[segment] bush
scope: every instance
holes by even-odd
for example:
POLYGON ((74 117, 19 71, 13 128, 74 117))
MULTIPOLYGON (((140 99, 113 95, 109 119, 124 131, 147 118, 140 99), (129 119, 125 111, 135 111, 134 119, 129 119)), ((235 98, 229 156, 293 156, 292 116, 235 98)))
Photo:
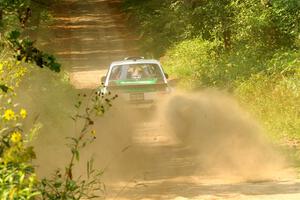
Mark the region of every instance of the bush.
POLYGON ((254 75, 248 80, 239 83, 235 92, 237 96, 253 113, 263 123, 270 134, 277 139, 290 138, 300 138, 300 92, 300 64, 299 53, 293 52, 286 52, 284 53, 279 53, 275 54, 273 59, 268 62, 268 66, 266 71, 262 73, 254 75))
POLYGON ((32 166, 24 164, 5 164, 1 163, 0 166, 0 198, 4 200, 8 199, 15 200, 27 200, 36 199, 34 198, 40 194, 40 192, 36 189, 37 187, 37 180, 32 166))
POLYGON ((246 80, 253 74, 258 73, 266 69, 264 63, 267 58, 265 53, 263 59, 260 51, 256 52, 245 48, 237 48, 227 53, 222 46, 222 42, 217 40, 212 42, 199 39, 193 39, 184 41, 174 46, 167 51, 165 57, 161 60, 167 72, 181 81, 181 86, 185 88, 194 89, 204 87, 216 87, 224 89, 234 89, 236 80, 246 80))
POLYGON ((20 105, 13 101, 16 95, 14 91, 19 85, 22 78, 26 74, 26 69, 19 63, 15 63, 11 61, 0 62, 0 76, 3 84, 7 86, 8 88, 7 92, 1 91, 0 96, 1 105, 0 112, 0 181, 0 199, 22 199, 27 200, 34 199, 35 196, 39 195, 39 192, 36 187, 38 183, 35 177, 36 177, 33 166, 31 162, 36 156, 30 143, 34 130, 26 130, 23 125, 27 117, 27 111, 19 106, 20 105))
POLYGON ((204 41, 200 39, 195 39, 193 40, 188 40, 180 43, 176 45, 167 52, 165 57, 163 58, 162 63, 164 65, 166 72, 171 74, 174 79, 180 79, 180 83, 181 87, 192 89, 201 87, 206 86, 211 86, 215 85, 214 78, 217 68, 218 55, 217 50, 220 44, 218 41, 212 42, 204 41))

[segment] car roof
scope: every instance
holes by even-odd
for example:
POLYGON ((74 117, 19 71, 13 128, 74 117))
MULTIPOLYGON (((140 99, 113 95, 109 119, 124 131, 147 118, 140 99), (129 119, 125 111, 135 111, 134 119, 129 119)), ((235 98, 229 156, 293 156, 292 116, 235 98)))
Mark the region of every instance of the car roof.
POLYGON ((123 65, 138 64, 155 64, 160 65, 160 62, 158 60, 152 59, 138 59, 136 60, 129 60, 115 61, 111 63, 111 66, 119 65, 123 65))

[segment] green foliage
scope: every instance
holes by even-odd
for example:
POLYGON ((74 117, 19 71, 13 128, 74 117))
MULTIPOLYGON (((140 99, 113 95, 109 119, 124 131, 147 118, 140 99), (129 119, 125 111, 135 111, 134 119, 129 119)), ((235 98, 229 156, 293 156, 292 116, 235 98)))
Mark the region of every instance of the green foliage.
POLYGON ((16 31, 11 31, 8 36, 8 40, 15 52, 15 57, 20 61, 22 60, 26 62, 32 62, 38 66, 42 68, 47 67, 51 70, 56 72, 60 72, 60 68, 61 66, 58 62, 57 64, 55 57, 41 51, 35 47, 34 48, 34 44, 31 40, 27 39, 19 39, 20 37, 20 32, 16 31))
POLYGON ((236 48, 232 51, 228 53, 222 45, 222 41, 215 40, 213 42, 201 39, 195 39, 191 40, 187 40, 175 45, 167 51, 165 56, 162 61, 163 64, 167 72, 171 74, 175 78, 180 79, 181 85, 187 88, 192 89, 204 87, 216 87, 224 89, 231 89, 235 87, 235 82, 238 81, 247 80, 253 74, 266 70, 265 63, 268 57, 268 54, 261 55, 261 51, 255 52, 246 48, 236 48))
POLYGON ((296 39, 299 35, 300 7, 299 1, 295 0, 291 0, 285 1, 281 0, 265 1, 260 2, 253 0, 249 0, 236 4, 237 12, 236 22, 234 28, 236 31, 236 40, 243 43, 251 48, 251 47, 262 47, 270 49, 270 48, 293 47, 296 39))
MULTIPOLYGON (((10 57, 12 52, 7 49, 9 49, 13 51, 16 60, 35 64, 41 68, 46 67, 55 72, 60 72, 61 65, 57 62, 54 56, 49 54, 45 53, 34 46, 34 42, 28 37, 23 36, 26 31, 25 31, 32 14, 31 4, 30 0, 23 1, 15 0, 0 0, 0 45, 1 43, 0 50, 2 55, 7 53, 6 58, 10 57)), ((9 90, 9 86, 4 84, 1 80, 0 85, 1 91, 6 92, 9 90)), ((41 3, 44 1, 36 1, 41 3)))
POLYGON ((188 15, 189 15, 189 11, 181 1, 175 1, 167 0, 163 1, 157 0, 140 1, 134 0, 124 0, 124 8, 130 13, 134 14, 131 19, 133 27, 137 28, 143 42, 143 49, 148 53, 157 56, 161 55, 161 53, 165 51, 165 49, 177 41, 180 41, 187 38, 191 36, 190 29, 191 29, 189 20, 188 15), (135 25, 139 24, 139 26, 135 25))
POLYGON ((14 102, 15 94, 14 90, 19 84, 21 79, 25 73, 22 66, 7 61, 5 62, 1 62, 0 76, 4 84, 9 86, 10 89, 5 92, 0 92, 0 100, 1 104, 0 113, 1 118, 0 119, 0 199, 22 199, 27 200, 34 199, 39 193, 37 190, 37 181, 35 177, 34 169, 30 161, 35 158, 35 154, 31 145, 29 144, 30 140, 30 131, 25 130, 23 124, 27 117, 27 113, 25 109, 21 108, 18 104, 14 102))
POLYGON ((299 88, 300 84, 299 80, 299 76, 295 78, 290 78, 274 76, 256 76, 245 82, 241 86, 237 88, 237 95, 252 111, 264 124, 268 131, 273 136, 280 139, 288 138, 298 138, 298 140, 300 136, 299 127, 300 129, 299 112, 300 109, 299 104, 300 98, 299 94, 300 94, 299 88))
POLYGON ((196 39, 192 40, 188 40, 176 45, 167 52, 164 58, 162 63, 169 74, 172 74, 173 78, 180 79, 182 87, 192 89, 197 88, 205 86, 211 86, 215 85, 215 80, 212 76, 216 76, 216 71, 218 67, 218 55, 217 51, 221 43, 217 41, 213 42, 205 41, 201 39, 196 39))
POLYGON ((241 46, 254 49, 279 49, 282 47, 295 47, 295 41, 299 37, 300 5, 299 1, 295 0, 290 0, 286 1, 282 0, 266 0, 262 1, 252 0, 241 1, 227 0, 216 1, 210 0, 198 1, 188 0, 149 0, 145 1, 129 0, 124 0, 124 9, 131 14, 131 20, 133 25, 136 29, 138 23, 138 31, 141 35, 145 51, 156 56, 160 56, 173 44, 187 39, 191 39, 200 37, 205 40, 212 41, 222 41, 224 47, 228 50, 241 46))
MULTIPOLYGON (((21 81, 23 76, 26 74, 27 70, 27 69, 21 62, 17 62, 12 59, 11 60, 7 59, 6 61, 0 61, 0 74, 1 84, 3 84, 3 88, 8 90, 4 91, 5 92, 6 92, 10 90, 14 90, 17 86, 18 87, 21 81)), ((6 56, 5 53, 4 56, 6 56)))
MULTIPOLYGON (((0 20, 2 27, 0 33, 2 46, 4 47, 2 50, 8 47, 12 49, 15 53, 15 58, 19 61, 31 62, 42 68, 47 66, 51 71, 59 72, 61 65, 57 63, 55 57, 46 53, 45 53, 34 46, 34 42, 28 37, 23 36, 27 27, 26 26, 33 25, 27 23, 32 16, 32 8, 30 7, 32 2, 29 0, 25 1, 13 0, 1 0, 0 5, 0 20)), ((36 1, 39 3, 43 3, 43 1, 36 1)), ((40 13, 45 13, 44 11, 40 13)))
POLYGON ((7 93, 9 89, 6 85, 1 84, 0 87, 0 88, 3 92, 7 93))
POLYGON ((1 0, 0 3, 1 7, 0 8, 5 10, 13 12, 17 12, 20 8, 23 8, 29 6, 30 0, 1 0))
POLYGON ((31 16, 30 2, 30 0, 1 0, 0 3, 0 26, 2 26, 3 30, 8 30, 14 28, 16 28, 12 26, 19 26, 24 28, 29 20, 31 16))
POLYGON ((21 164, 5 164, 1 163, 0 166, 0 198, 4 200, 8 199, 13 200, 32 200, 40 194, 36 189, 37 187, 37 180, 32 166, 20 163, 21 164))
POLYGON ((239 84, 235 91, 237 97, 252 111, 254 115, 258 117, 272 136, 278 139, 295 138, 300 138, 300 103, 300 64, 299 53, 291 52, 277 53, 267 64, 269 69, 263 73, 253 75, 249 80, 239 83, 239 84))

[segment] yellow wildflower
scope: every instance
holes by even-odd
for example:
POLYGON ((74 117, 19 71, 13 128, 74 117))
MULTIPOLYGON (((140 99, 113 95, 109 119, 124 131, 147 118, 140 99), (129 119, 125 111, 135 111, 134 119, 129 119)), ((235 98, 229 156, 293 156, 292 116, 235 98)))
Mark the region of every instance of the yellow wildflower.
POLYGON ((13 132, 10 139, 12 143, 18 143, 22 140, 22 136, 20 132, 16 131, 17 132, 13 132))
POLYGON ((20 115, 24 120, 27 116, 27 111, 25 109, 21 109, 20 111, 20 115))
POLYGON ((3 63, 0 63, 0 73, 3 73, 3 65, 4 67, 3 63))
POLYGON ((9 121, 10 120, 15 120, 16 116, 15 118, 15 114, 13 110, 9 109, 7 110, 6 110, 3 117, 5 117, 3 118, 9 121))
POLYGON ((93 130, 92 129, 91 134, 95 139, 96 137, 96 132, 97 131, 93 130))
POLYGON ((94 130, 92 130, 91 133, 91 135, 95 136, 96 135, 96 131, 94 130))

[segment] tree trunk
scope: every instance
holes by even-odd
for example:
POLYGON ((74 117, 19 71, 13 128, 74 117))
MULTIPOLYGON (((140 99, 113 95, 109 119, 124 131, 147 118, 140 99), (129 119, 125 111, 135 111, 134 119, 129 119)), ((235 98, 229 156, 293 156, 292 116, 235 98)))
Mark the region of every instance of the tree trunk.
POLYGON ((223 31, 224 48, 227 50, 230 50, 231 48, 231 31, 228 29, 227 29, 223 31))
MULTIPOLYGON (((2 25, 3 15, 3 10, 4 9, 0 8, 0 29, 2 25)), ((2 40, 2 34, 0 30, 0 40, 2 40)))
POLYGON ((0 8, 0 23, 2 23, 3 17, 3 10, 4 9, 0 8))

